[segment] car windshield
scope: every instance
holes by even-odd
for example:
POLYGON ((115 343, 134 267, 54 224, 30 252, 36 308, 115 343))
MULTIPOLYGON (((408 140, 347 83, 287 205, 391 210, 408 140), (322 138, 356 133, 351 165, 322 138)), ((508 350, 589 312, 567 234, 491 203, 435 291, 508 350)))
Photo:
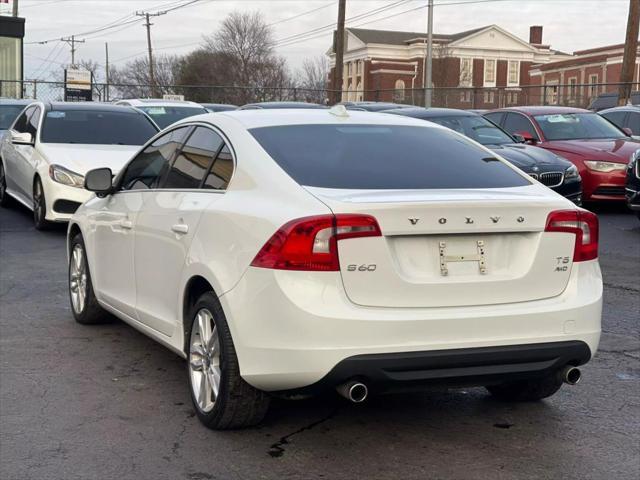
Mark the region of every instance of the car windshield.
POLYGON ((155 123, 162 129, 180 120, 192 116, 207 113, 209 112, 203 107, 196 107, 156 106, 140 106, 139 109, 143 111, 152 118, 155 123))
POLYGON ((25 107, 25 105, 0 105, 0 130, 8 130, 14 121, 22 111, 25 107))
POLYGON ((142 145, 150 138, 157 133, 157 128, 143 115, 135 111, 81 110, 52 110, 47 112, 44 119, 41 136, 41 143, 94 144, 142 145))
POLYGON ((558 114, 538 115, 534 117, 542 130, 545 137, 548 141, 559 140, 590 139, 614 139, 627 137, 624 133, 598 114, 592 113, 570 113, 566 114, 558 114))
POLYGON ((511 144, 515 143, 514 139, 492 123, 482 116, 464 116, 432 117, 425 119, 446 127, 458 132, 484 145, 494 145, 511 144))
POLYGON ((446 129, 432 127, 384 125, 294 125, 253 128, 250 132, 271 157, 300 185, 340 189, 445 189, 468 188, 498 188, 522 186, 531 184, 526 178, 470 141, 446 129))

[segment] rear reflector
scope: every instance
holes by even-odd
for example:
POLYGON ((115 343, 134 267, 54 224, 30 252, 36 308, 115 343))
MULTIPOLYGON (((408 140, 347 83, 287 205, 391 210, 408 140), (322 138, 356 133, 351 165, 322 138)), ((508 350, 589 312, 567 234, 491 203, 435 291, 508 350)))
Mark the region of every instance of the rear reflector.
POLYGON ((375 218, 368 215, 345 214, 306 217, 290 221, 279 229, 265 244, 254 259, 251 265, 255 267, 286 270, 319 271, 339 271, 339 263, 337 242, 344 239, 375 236, 381 236, 380 228, 375 218))
POLYGON ((545 231, 548 232, 561 232, 572 233, 576 235, 575 243, 573 261, 578 262, 596 259, 598 255, 598 219, 596 215, 590 212, 582 210, 564 210, 551 212, 548 216, 545 231))

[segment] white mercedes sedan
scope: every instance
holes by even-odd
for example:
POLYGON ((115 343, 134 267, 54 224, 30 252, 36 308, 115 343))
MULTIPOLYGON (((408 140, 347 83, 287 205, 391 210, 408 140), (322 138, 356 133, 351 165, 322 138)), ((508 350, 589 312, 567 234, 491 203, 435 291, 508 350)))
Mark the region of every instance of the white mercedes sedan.
POLYGON ((0 205, 7 206, 11 198, 33 210, 35 227, 41 230, 47 228, 51 222, 66 222, 80 205, 91 196, 91 192, 84 189, 84 174, 89 170, 101 167, 108 167, 114 172, 118 172, 150 137, 155 135, 159 129, 145 114, 133 108, 88 102, 84 103, 48 103, 36 102, 27 107, 14 122, 0 144, 0 205))
POLYGON ((271 396, 301 396, 332 388, 355 403, 371 394, 436 384, 454 387, 485 386, 490 393, 504 400, 536 401, 554 394, 563 383, 574 384, 580 380, 580 367, 595 354, 601 334, 602 279, 598 262, 598 219, 499 158, 496 153, 449 129, 412 118, 346 110, 341 105, 327 110, 252 110, 215 113, 189 118, 156 135, 113 181, 110 169, 89 171, 84 184, 97 194, 75 212, 68 229, 70 302, 75 319, 82 324, 99 323, 113 314, 187 359, 187 378, 196 413, 205 425, 218 429, 249 426, 263 419, 271 396))

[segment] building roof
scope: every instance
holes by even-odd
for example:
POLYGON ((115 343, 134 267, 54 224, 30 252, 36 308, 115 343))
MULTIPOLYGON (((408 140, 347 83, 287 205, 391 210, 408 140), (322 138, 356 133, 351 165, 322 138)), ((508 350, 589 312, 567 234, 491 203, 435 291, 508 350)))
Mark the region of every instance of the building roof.
MULTIPOLYGON (((419 39, 426 39, 427 35, 425 32, 412 32, 350 28, 346 29, 363 42, 367 44, 381 44, 404 45, 410 42, 419 39)), ((455 41, 483 30, 490 26, 484 26, 475 29, 449 34, 433 34, 434 41, 447 42, 455 41)))

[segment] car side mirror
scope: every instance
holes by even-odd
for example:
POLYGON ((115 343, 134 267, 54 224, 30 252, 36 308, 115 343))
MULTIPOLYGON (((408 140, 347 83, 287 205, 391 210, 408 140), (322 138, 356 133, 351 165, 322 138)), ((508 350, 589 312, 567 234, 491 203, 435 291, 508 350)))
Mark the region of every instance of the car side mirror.
POLYGON ((95 193, 100 196, 108 195, 112 190, 113 186, 112 181, 112 172, 110 168, 99 168, 90 171, 85 175, 84 188, 95 193))
POLYGON ((11 143, 17 145, 25 145, 34 146, 34 140, 32 134, 27 132, 18 132, 12 130, 10 134, 11 143))
POLYGON ((519 135, 523 139, 524 143, 528 143, 533 144, 537 143, 537 139, 529 132, 525 131, 518 131, 520 132, 515 132, 515 135, 519 135))
POLYGON ((623 131, 627 136, 631 137, 633 136, 633 132, 630 127, 626 127, 622 128, 623 131))
POLYGON ((515 140, 519 143, 524 143, 526 142, 524 137, 520 134, 516 133, 512 135, 515 140))

